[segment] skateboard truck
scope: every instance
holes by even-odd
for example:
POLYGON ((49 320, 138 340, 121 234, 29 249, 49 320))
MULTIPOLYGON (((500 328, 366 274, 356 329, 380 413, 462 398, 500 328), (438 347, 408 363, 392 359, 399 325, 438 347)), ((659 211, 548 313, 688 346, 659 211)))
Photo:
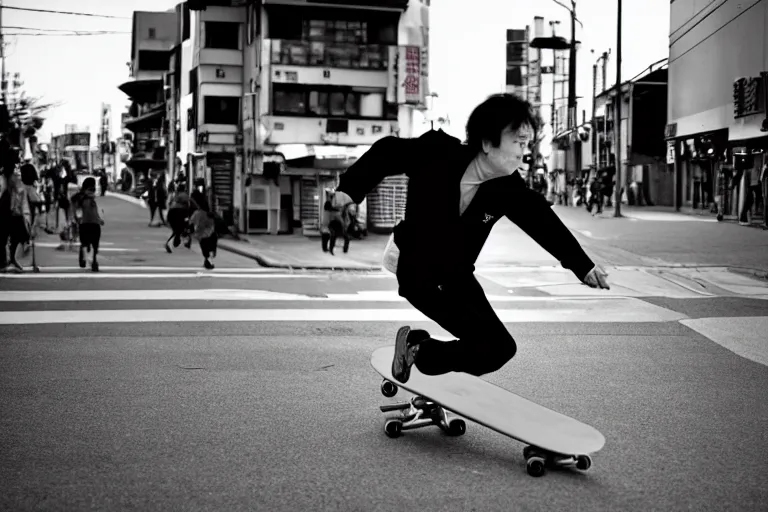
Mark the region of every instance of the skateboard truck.
MULTIPOLYGON (((462 419, 453 417, 440 405, 421 396, 414 396, 409 401, 392 404, 381 405, 380 410, 385 413, 399 411, 399 414, 389 416, 385 421, 384 430, 387 436, 393 438, 400 436, 403 431, 430 426, 438 426, 450 436, 459 436, 464 434, 466 430, 466 422, 462 419)), ((382 383, 381 389, 384 396, 390 397, 395 395, 398 389, 395 384, 385 379, 382 383)))
POLYGON ((526 446, 523 450, 523 454, 526 461, 526 469, 528 474, 535 477, 543 476, 547 468, 574 467, 584 472, 591 467, 592 460, 590 456, 585 454, 581 455, 568 455, 558 454, 533 446, 526 446))

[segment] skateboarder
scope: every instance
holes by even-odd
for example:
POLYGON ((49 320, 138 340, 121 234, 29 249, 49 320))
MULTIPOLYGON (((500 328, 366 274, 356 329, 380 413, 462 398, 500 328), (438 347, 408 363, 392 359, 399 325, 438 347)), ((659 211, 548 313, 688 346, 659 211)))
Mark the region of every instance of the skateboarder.
POLYGON ((467 122, 465 144, 440 130, 432 130, 417 138, 384 137, 378 141, 341 176, 333 206, 340 207, 352 202, 359 203, 385 176, 405 174, 409 177, 408 193, 405 218, 394 229, 394 241, 399 251, 396 268, 400 296, 457 338, 447 342, 431 338, 428 332, 402 327, 398 330, 392 370, 393 377, 403 383, 407 381, 413 364, 425 375, 436 375, 457 371, 479 376, 498 370, 516 354, 516 343, 494 311, 474 275, 474 264, 495 222, 503 215, 515 223, 585 284, 594 288, 609 288, 604 270, 594 263, 540 194, 527 187, 518 170, 538 128, 537 119, 529 103, 512 94, 496 94, 474 108, 467 122))

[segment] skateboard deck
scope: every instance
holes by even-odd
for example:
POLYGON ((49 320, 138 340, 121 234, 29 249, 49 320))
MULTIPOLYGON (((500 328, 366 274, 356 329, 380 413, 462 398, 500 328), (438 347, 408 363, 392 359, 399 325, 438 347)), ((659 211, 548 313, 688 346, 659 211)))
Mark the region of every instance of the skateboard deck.
MULTIPOLYGON (((382 392, 387 396, 393 396, 394 392, 384 393, 386 381, 431 401, 445 409, 509 437, 530 445, 524 453, 529 461, 529 473, 531 473, 530 456, 541 455, 542 463, 549 457, 561 461, 569 457, 575 466, 580 456, 587 461, 580 464, 588 468, 591 463, 588 455, 598 451, 605 445, 605 438, 598 430, 577 420, 535 403, 480 378, 464 373, 457 372, 436 376, 424 376, 415 366, 411 368, 409 381, 403 385, 391 376, 391 366, 394 354, 394 345, 375 350, 371 357, 371 365, 386 380, 382 385, 382 392)), ((383 406, 382 411, 393 410, 392 406, 383 406)))

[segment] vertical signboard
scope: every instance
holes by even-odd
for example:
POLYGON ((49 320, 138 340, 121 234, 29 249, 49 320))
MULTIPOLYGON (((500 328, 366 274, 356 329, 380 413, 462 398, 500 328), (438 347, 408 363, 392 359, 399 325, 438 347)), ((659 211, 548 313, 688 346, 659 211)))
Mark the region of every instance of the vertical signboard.
POLYGON ((399 79, 398 96, 398 103, 415 105, 422 104, 424 100, 421 84, 421 48, 417 46, 399 46, 398 65, 398 75, 399 79))
POLYGON ((528 45, 528 28, 524 29, 508 29, 506 32, 506 92, 518 95, 527 98, 526 81, 528 61, 527 53, 528 45))

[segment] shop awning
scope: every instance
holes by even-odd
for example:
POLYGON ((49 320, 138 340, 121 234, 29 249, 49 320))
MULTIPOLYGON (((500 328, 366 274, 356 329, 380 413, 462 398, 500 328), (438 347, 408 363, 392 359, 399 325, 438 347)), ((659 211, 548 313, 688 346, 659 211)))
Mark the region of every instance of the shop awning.
POLYGON ((143 79, 139 80, 132 80, 122 84, 117 87, 130 98, 140 103, 153 103, 157 101, 158 97, 158 92, 162 90, 163 86, 163 82, 162 79, 143 79))

